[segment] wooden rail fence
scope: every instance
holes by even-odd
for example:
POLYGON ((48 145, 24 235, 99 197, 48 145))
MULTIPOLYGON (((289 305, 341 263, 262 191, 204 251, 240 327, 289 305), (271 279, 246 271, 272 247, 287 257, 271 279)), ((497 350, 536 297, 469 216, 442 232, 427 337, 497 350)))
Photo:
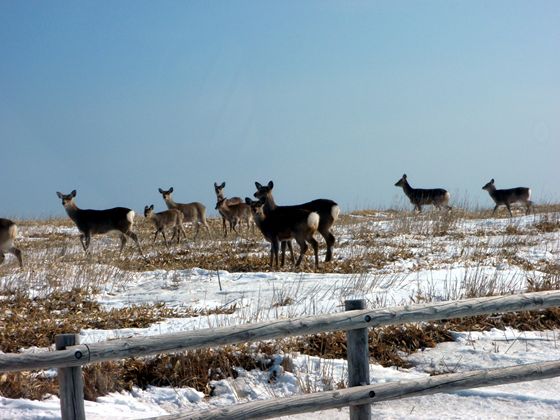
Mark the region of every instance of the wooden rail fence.
MULTIPOLYGON (((534 310, 560 306, 560 290, 501 296, 369 310, 356 308, 366 304, 362 301, 347 301, 345 312, 287 320, 278 320, 237 326, 199 330, 148 337, 140 337, 89 344, 71 344, 76 335, 61 335, 57 340, 57 351, 31 354, 0 354, 0 372, 59 368, 61 410, 63 419, 84 419, 83 390, 81 375, 81 366, 90 363, 189 350, 223 345, 340 330, 347 330, 350 383, 356 386, 345 390, 314 394, 266 402, 241 404, 227 409, 206 411, 203 417, 226 418, 219 415, 218 411, 229 410, 227 418, 266 417, 267 403, 272 404, 274 416, 309 411, 309 406, 317 409, 350 406, 351 419, 369 418, 369 404, 373 401, 379 401, 383 395, 394 395, 386 398, 401 398, 439 389, 443 392, 464 388, 489 385, 488 378, 494 378, 492 384, 539 379, 557 375, 560 366, 549 364, 526 365, 527 371, 521 374, 511 368, 482 371, 475 374, 463 373, 456 378, 449 379, 451 388, 440 385, 434 386, 435 377, 422 382, 387 384, 382 387, 369 385, 369 374, 367 344, 367 328, 413 322, 447 319, 514 311, 534 310), (391 387, 410 390, 399 394, 391 394, 391 387), (280 412, 279 407, 290 404, 285 412, 280 412), (457 389, 454 384, 467 384, 457 389)), ((198 418, 191 413, 187 416, 166 416, 162 418, 198 418)), ((436 378, 443 380, 451 375, 442 375, 436 378)))

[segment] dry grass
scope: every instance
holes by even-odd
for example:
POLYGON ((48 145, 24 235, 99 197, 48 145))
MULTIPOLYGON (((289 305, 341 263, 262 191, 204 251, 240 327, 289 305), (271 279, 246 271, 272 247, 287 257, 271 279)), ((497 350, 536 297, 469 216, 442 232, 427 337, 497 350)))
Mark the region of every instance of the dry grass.
MULTIPOLYGON (((106 310, 97 303, 95 297, 99 285, 124 283, 128 272, 198 268, 236 272, 269 271, 268 258, 269 246, 258 233, 247 232, 222 238, 221 219, 210 219, 214 238, 208 239, 202 231, 199 241, 188 240, 168 248, 161 243, 151 244, 152 226, 141 219, 136 227, 146 254, 145 260, 129 244, 122 256, 117 255, 118 240, 114 238, 94 238, 92 255, 84 255, 71 221, 67 219, 54 219, 47 221, 18 221, 24 236, 19 241, 26 263, 26 285, 9 280, 17 268, 12 260, 0 267, 0 277, 3 287, 0 293, 0 351, 12 352, 31 346, 50 347, 56 334, 76 332, 84 328, 112 329, 148 326, 165 318, 198 316, 213 313, 234 313, 236 306, 212 310, 172 309, 156 304, 106 310), (27 289, 32 287, 37 296, 30 298, 27 289)), ((498 224, 475 223, 491 218, 491 210, 468 210, 454 209, 450 212, 429 211, 416 215, 409 211, 358 211, 341 217, 334 229, 338 239, 333 263, 321 264, 320 272, 359 275, 386 271, 396 276, 403 265, 409 270, 432 269, 458 264, 469 267, 459 285, 448 288, 446 299, 486 296, 507 293, 520 286, 499 283, 499 278, 484 276, 478 267, 508 264, 527 272, 527 291, 560 289, 560 264, 549 259, 529 260, 525 252, 539 246, 543 237, 554 237, 560 229, 560 205, 536 206, 534 223, 522 225, 501 212, 497 215, 498 224)), ((209 381, 238 375, 236 369, 268 369, 274 354, 296 352, 328 358, 346 358, 345 335, 342 331, 273 341, 90 365, 84 368, 87 399, 137 386, 191 386, 209 396, 212 392, 209 381)), ((408 367, 403 355, 451 339, 450 331, 484 330, 509 326, 523 330, 560 328, 560 309, 449 320, 435 323, 382 328, 370 331, 370 352, 372 359, 385 366, 408 367)), ((57 381, 40 373, 7 373, 0 376, 0 396, 39 399, 57 392, 57 381)), ((275 308, 292 305, 295 297, 279 291, 269 305, 275 308)), ((427 289, 413 298, 417 302, 430 302, 436 293, 427 289)), ((309 252, 302 270, 313 271, 309 252)), ((321 237, 321 258, 324 254, 324 242, 321 237)), ((288 264, 283 270, 292 271, 288 264)))

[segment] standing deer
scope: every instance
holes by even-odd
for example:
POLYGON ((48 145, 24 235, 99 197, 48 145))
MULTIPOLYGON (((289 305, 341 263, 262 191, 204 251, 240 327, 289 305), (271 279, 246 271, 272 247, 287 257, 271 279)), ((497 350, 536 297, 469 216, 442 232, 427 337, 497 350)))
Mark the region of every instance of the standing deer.
POLYGON ((57 196, 62 200, 62 204, 68 215, 74 222, 80 232, 80 240, 84 250, 87 254, 91 239, 91 236, 95 234, 104 234, 113 231, 119 231, 121 243, 120 248, 121 253, 127 241, 126 236, 130 237, 136 243, 139 253, 144 256, 139 243, 137 235, 131 230, 133 225, 135 212, 129 208, 119 207, 103 210, 83 210, 78 208, 74 201, 76 194, 76 190, 67 195, 57 192, 57 196))
POLYGON ((422 212, 422 205, 432 205, 438 209, 445 208, 450 211, 452 207, 448 205, 450 197, 449 192, 442 188, 430 189, 415 189, 411 187, 407 180, 407 176, 405 173, 401 179, 394 184, 396 187, 402 187, 404 192, 414 206, 415 211, 422 212))
POLYGON ((17 247, 13 246, 17 235, 17 225, 12 221, 4 218, 0 218, 0 264, 2 264, 5 259, 5 252, 13 254, 17 259, 19 263, 20 268, 23 268, 22 255, 21 251, 17 247))
POLYGON ((488 191, 491 197, 496 204, 492 213, 493 216, 500 205, 505 205, 508 210, 511 218, 513 215, 510 206, 512 204, 518 202, 525 204, 526 208, 526 214, 529 214, 534 202, 530 201, 531 193, 531 189, 524 187, 520 187, 508 189, 496 189, 493 178, 491 181, 484 185, 481 189, 488 191))
POLYGON ((335 242, 335 238, 330 229, 339 216, 340 210, 337 203, 328 199, 318 199, 298 205, 288 206, 277 206, 272 195, 273 182, 269 181, 268 185, 264 186, 257 182, 255 184, 257 190, 254 194, 255 197, 264 201, 264 212, 266 214, 277 209, 303 209, 312 212, 316 212, 320 217, 318 231, 325 239, 327 247, 325 262, 331 261, 332 257, 332 249, 335 242))
POLYGON ((183 213, 185 222, 193 222, 196 227, 194 240, 198 237, 200 226, 201 224, 205 226, 209 237, 211 236, 208 224, 206 220, 206 208, 202 203, 196 202, 189 203, 187 204, 177 203, 172 199, 173 187, 168 190, 164 190, 161 188, 157 189, 161 194, 169 210, 170 209, 177 209, 183 213))
MULTIPOLYGON (((218 210, 224 221, 227 220, 230 226, 230 230, 234 231, 238 233, 236 229, 235 229, 239 222, 245 221, 247 225, 247 228, 249 228, 251 216, 251 210, 249 205, 245 203, 228 204, 228 199, 222 198, 218 200, 215 209, 218 210)), ((224 238, 227 237, 227 226, 224 232, 224 238)))
MULTIPOLYGON (((217 200, 217 202, 225 198, 224 193, 224 189, 226 184, 227 183, 223 182, 219 185, 214 181, 214 188, 217 200)), ((226 205, 245 204, 240 197, 232 197, 226 199, 226 205)), ((227 228, 226 224, 227 218, 220 212, 222 219, 223 224, 224 236, 225 238, 227 235, 227 228)), ((230 231, 231 229, 231 221, 230 223, 230 231)), ((218 209, 218 207, 215 208, 218 209)), ((250 210, 249 213, 250 216, 250 210)))
POLYGON ((181 232, 186 239, 186 233, 183 226, 184 214, 176 209, 171 209, 156 213, 154 211, 154 204, 150 206, 145 206, 144 211, 144 215, 146 219, 150 219, 152 221, 156 228, 153 241, 155 243, 158 233, 162 234, 166 246, 169 246, 165 234, 164 229, 167 227, 173 227, 172 241, 177 235, 177 243, 180 243, 181 232))
MULTIPOLYGON (((286 206, 277 208, 271 211, 266 212, 264 208, 266 205, 264 200, 252 201, 248 196, 245 200, 246 204, 250 206, 255 222, 255 223, 267 241, 271 242, 270 263, 270 267, 272 268, 274 260, 276 269, 278 266, 278 258, 280 242, 296 240, 300 247, 300 254, 295 266, 299 267, 308 248, 307 242, 313 247, 315 260, 315 268, 318 269, 318 242, 314 239, 313 235, 317 230, 319 226, 320 218, 318 213, 299 208, 286 206)), ((284 258, 282 258, 282 266, 284 262, 284 258)))

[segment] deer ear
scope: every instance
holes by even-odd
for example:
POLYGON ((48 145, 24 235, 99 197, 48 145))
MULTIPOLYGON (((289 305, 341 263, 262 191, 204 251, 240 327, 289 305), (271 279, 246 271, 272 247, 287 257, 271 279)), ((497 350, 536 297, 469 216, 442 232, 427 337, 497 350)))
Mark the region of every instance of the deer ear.
POLYGON ((159 193, 163 194, 165 192, 161 189, 163 188, 158 188, 159 193))
POLYGON ((492 178, 490 182, 491 184, 495 184, 493 183, 495 182, 493 178, 492 178))
POLYGON ((152 210, 154 209, 154 205, 152 204, 150 207, 151 211, 152 210))
POLYGON ((148 210, 150 208, 146 205, 144 209, 144 211, 148 210))
POLYGON ((255 185, 257 189, 261 189, 262 187, 262 186, 259 182, 255 182, 255 185))
POLYGON ((78 191, 74 190, 71 192, 71 196, 74 197, 76 196, 77 192, 78 191))
POLYGON ((245 197, 245 202, 247 205, 251 205, 252 200, 248 197, 245 197))
POLYGON ((402 178, 405 179, 407 179, 407 175, 405 174, 403 174, 402 178))
POLYGON ((227 183, 223 182, 220 187, 220 188, 224 188, 226 184, 227 183))
POLYGON ((56 192, 56 193, 58 197, 58 198, 62 199, 63 198, 63 194, 59 192, 56 192))
POLYGON ((269 181, 268 186, 269 189, 272 189, 273 187, 273 181, 269 181))
POLYGON ((172 193, 173 191, 173 187, 170 187, 169 192, 172 193))

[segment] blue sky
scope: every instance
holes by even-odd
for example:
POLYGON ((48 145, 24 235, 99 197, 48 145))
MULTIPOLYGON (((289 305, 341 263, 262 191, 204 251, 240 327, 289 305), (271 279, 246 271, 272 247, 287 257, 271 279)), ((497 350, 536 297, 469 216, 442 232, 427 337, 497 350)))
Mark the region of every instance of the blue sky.
POLYGON ((480 188, 493 176, 498 187, 530 186, 536 201, 559 201, 560 103, 560 2, 472 1, 159 1, 0 1, 0 119, 1 163, 0 217, 36 217, 65 215, 55 193, 78 189, 77 204, 83 208, 131 207, 140 212, 146 203, 165 208, 157 188, 175 187, 174 199, 181 202, 202 201, 209 209, 214 207, 213 182, 227 181, 226 195, 252 195, 255 181, 274 180, 277 203, 291 204, 321 197, 334 199, 346 210, 404 205, 403 192, 392 185, 406 172, 413 187, 442 187, 450 190, 455 206, 466 201, 492 207, 489 196, 480 188))

